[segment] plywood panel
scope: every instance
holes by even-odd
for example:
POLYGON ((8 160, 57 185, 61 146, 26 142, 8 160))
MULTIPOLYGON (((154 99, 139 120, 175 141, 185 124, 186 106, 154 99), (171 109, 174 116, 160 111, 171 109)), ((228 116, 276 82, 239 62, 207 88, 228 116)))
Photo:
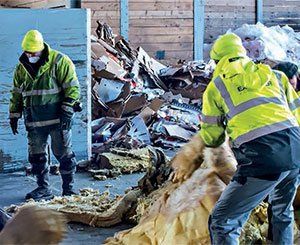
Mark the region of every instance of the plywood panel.
POLYGON ((88 11, 81 9, 47 10, 0 9, 0 16, 1 21, 0 30, 0 37, 1 41, 0 50, 0 94, 0 165, 5 161, 4 168, 10 168, 13 166, 20 167, 22 164, 27 162, 27 145, 26 132, 23 125, 23 122, 19 122, 19 135, 13 136, 10 130, 8 119, 8 108, 14 68, 18 61, 18 58, 21 54, 21 41, 26 32, 31 29, 39 29, 44 36, 45 41, 53 48, 58 50, 68 55, 74 62, 80 83, 84 105, 84 111, 76 115, 75 124, 73 130, 73 146, 78 159, 83 159, 87 158, 91 137, 86 123, 90 118, 90 111, 86 108, 90 108, 90 82, 90 44, 89 40, 90 24, 90 17, 88 11))

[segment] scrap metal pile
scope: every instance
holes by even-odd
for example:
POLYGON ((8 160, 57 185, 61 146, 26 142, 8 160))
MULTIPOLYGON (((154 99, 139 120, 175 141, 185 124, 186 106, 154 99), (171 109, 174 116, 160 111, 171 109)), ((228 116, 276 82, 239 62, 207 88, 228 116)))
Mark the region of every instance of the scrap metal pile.
POLYGON ((120 36, 114 35, 110 27, 98 22, 97 37, 92 37, 92 119, 93 160, 99 165, 101 154, 108 151, 112 147, 116 147, 128 149, 135 149, 150 145, 173 150, 180 147, 189 140, 191 136, 197 132, 200 121, 201 103, 202 94, 211 78, 213 70, 213 65, 200 62, 192 62, 181 64, 175 67, 167 67, 153 59, 140 47, 135 50, 120 36))

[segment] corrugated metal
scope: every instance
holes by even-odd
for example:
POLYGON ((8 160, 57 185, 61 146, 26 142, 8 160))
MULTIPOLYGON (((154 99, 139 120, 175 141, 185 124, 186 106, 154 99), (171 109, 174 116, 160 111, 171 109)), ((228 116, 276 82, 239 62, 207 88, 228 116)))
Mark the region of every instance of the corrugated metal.
MULTIPOLYGON (((88 10, 80 9, 43 10, 2 9, 0 12, 1 25, 0 26, 0 93, 0 168, 7 170, 12 167, 17 168, 23 165, 27 160, 27 145, 26 132, 23 125, 23 121, 19 123, 20 134, 14 137, 11 133, 8 120, 8 106, 14 68, 22 52, 20 45, 24 34, 30 29, 38 29, 43 33, 45 41, 53 48, 58 50, 68 55, 75 63, 77 72, 81 86, 82 94, 82 100, 86 109, 87 107, 87 94, 90 89, 90 51, 90 42, 89 38, 90 30, 90 14, 88 10)), ((86 158, 88 155, 90 140, 90 133, 88 129, 86 121, 90 118, 90 106, 89 110, 85 110, 76 116, 75 125, 73 128, 73 140, 74 150, 79 159, 86 158)))

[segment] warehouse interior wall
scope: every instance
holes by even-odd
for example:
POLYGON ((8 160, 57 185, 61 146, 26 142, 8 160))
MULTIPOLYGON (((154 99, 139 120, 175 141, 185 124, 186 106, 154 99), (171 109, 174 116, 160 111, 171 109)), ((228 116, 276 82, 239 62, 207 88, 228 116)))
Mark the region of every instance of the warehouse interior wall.
POLYGON ((0 172, 13 171, 23 166, 27 161, 27 142, 26 133, 23 122, 19 122, 19 135, 14 136, 11 132, 9 125, 8 114, 8 108, 14 68, 22 52, 21 47, 21 41, 27 31, 31 29, 38 29, 43 35, 45 40, 52 48, 60 51, 68 55, 73 61, 75 65, 81 88, 82 101, 84 104, 84 111, 76 115, 73 131, 73 148, 78 159, 85 159, 90 156, 91 144, 91 137, 89 124, 91 119, 90 114, 91 103, 90 92, 90 82, 91 78, 90 69, 91 65, 90 40, 90 11, 82 9, 62 9, 56 10, 42 9, 38 10, 22 9, 0 9, 0 17, 1 21, 0 30, 0 38, 1 42, 0 49, 0 89, 1 93, 0 114, 0 172))

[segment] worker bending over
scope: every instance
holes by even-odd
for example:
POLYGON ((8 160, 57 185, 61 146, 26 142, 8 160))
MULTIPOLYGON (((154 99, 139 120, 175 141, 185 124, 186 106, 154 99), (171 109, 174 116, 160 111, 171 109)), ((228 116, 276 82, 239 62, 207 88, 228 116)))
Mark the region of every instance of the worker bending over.
MULTIPOLYGON (((224 143, 227 134, 230 139, 230 143, 238 163, 237 170, 232 180, 226 188, 217 202, 209 220, 209 227, 212 244, 237 244, 243 226, 247 220, 252 210, 258 205, 269 195, 273 215, 272 219, 274 244, 293 244, 293 223, 294 219, 292 203, 295 197, 300 164, 300 130, 299 126, 300 118, 300 102, 286 75, 281 72, 273 70, 268 66, 263 64, 255 64, 247 55, 240 38, 234 34, 225 34, 217 39, 213 45, 210 53, 211 57, 217 64, 213 79, 209 84, 203 96, 203 118, 199 137, 194 138, 185 151, 193 152, 195 147, 202 140, 207 147, 217 147, 224 143)), ((184 174, 176 174, 185 180, 184 174)))

